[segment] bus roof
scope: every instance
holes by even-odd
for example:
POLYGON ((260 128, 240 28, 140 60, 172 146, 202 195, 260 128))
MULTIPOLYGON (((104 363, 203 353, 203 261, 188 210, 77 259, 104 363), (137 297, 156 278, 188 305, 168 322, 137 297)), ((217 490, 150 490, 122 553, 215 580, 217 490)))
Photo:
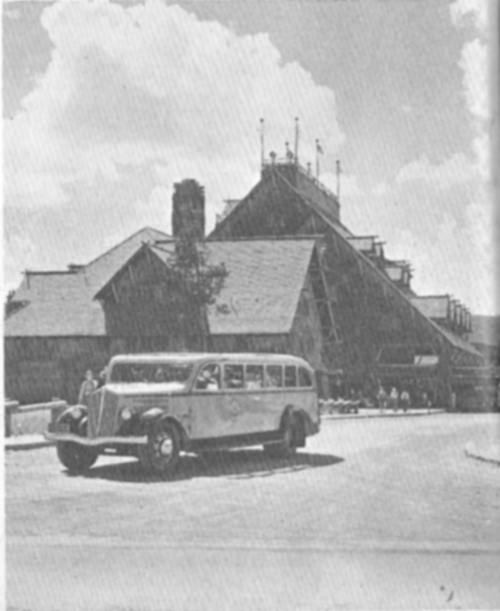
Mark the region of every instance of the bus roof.
POLYGON ((263 353, 206 353, 184 352, 159 352, 157 353, 143 353, 115 355, 111 360, 111 364, 120 363, 158 363, 170 361, 192 363, 197 363, 216 359, 217 361, 228 362, 253 361, 271 363, 277 364, 286 362, 291 364, 304 365, 311 369, 313 368, 303 359, 299 357, 285 354, 263 353))

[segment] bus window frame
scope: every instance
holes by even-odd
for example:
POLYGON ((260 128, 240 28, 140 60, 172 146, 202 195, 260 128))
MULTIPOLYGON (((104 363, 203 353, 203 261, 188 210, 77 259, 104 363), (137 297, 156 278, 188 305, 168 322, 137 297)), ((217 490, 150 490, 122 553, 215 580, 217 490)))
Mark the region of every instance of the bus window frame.
POLYGON ((297 365, 293 364, 288 364, 290 365, 284 365, 283 382, 283 388, 286 389, 293 389, 297 390, 297 389, 301 388, 298 384, 298 376, 297 365), (292 386, 287 386, 286 383, 286 369, 288 368, 293 368, 295 372, 295 384, 292 386))
POLYGON ((252 392, 259 392, 265 389, 265 378, 264 367, 265 367, 263 363, 252 363, 246 362, 244 369, 244 390, 252 392), (261 385, 257 387, 253 388, 249 388, 248 384, 252 380, 247 379, 248 373, 248 368, 252 368, 250 367, 261 368, 261 385))
POLYGON ((197 369, 195 368, 193 383, 191 388, 191 392, 196 393, 206 393, 210 394, 219 393, 223 390, 222 381, 223 383, 222 369, 222 365, 220 361, 214 361, 203 362, 197 369), (219 370, 219 383, 217 389, 201 388, 197 388, 198 378, 203 370, 209 366, 217 366, 219 370))
POLYGON ((264 389, 268 391, 276 392, 277 391, 281 391, 285 388, 284 383, 284 364, 267 363, 265 366, 264 381, 264 389), (266 382, 272 377, 268 372, 268 368, 275 368, 280 370, 280 380, 281 386, 270 385, 266 382))
POLYGON ((314 388, 314 382, 312 373, 305 367, 303 365, 299 365, 298 367, 297 365, 297 384, 298 382, 297 388, 306 389, 314 388), (310 381, 309 385, 305 385, 301 384, 300 375, 300 371, 304 371, 308 377, 310 381))
POLYGON ((245 387, 246 380, 245 379, 245 363, 239 362, 225 362, 222 364, 223 368, 221 392, 239 392, 248 391, 245 387), (243 375, 242 378, 242 383, 241 387, 230 387, 226 385, 226 367, 241 367, 243 375))

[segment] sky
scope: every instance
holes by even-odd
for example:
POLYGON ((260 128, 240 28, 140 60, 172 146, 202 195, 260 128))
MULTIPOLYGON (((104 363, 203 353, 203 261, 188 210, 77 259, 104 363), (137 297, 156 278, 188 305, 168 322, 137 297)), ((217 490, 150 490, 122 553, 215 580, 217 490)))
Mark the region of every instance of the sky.
POLYGON ((145 225, 169 232, 173 183, 191 177, 205 186, 209 230, 227 198, 241 199, 260 178, 259 118, 265 117, 266 155, 272 150, 284 156, 286 141, 293 141, 294 117, 300 117, 300 162, 315 161, 315 138, 321 141, 320 180, 335 188, 335 160, 341 159, 341 219, 357 235, 378 235, 385 243, 386 256, 411 261, 414 270, 413 287, 419 294, 452 294, 478 314, 500 313, 494 299, 494 227, 489 135, 492 123, 488 70, 490 31, 486 0, 256 0, 206 0, 125 2, 64 0, 57 2, 3 2, 4 288, 15 288, 24 269, 56 269, 88 261, 145 225))

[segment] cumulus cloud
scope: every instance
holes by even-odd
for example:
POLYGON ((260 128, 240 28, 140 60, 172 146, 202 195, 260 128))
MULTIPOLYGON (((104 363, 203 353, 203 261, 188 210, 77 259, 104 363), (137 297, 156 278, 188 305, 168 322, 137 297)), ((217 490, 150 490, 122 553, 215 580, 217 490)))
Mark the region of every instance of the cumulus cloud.
POLYGON ((316 84, 309 73, 297 63, 284 63, 279 52, 265 34, 238 36, 217 22, 202 21, 180 7, 153 0, 140 5, 126 7, 103 0, 92 2, 58 2, 44 9, 41 21, 53 45, 50 63, 32 91, 22 100, 22 109, 4 128, 4 180, 7 230, 20 232, 19 221, 23 215, 23 232, 34 230, 32 218, 45 223, 44 232, 35 235, 39 249, 46 235, 53 265, 67 254, 53 247, 55 226, 65 214, 75 220, 72 239, 83 245, 79 251, 90 250, 89 229, 98 224, 100 233, 114 234, 118 216, 121 228, 140 218, 166 230, 169 202, 165 201, 160 212, 159 194, 169 197, 172 183, 187 177, 197 178, 206 188, 209 219, 213 219, 224 198, 243 196, 258 176, 260 159, 258 126, 260 117, 266 118, 266 146, 282 152, 286 135, 293 136, 293 117, 300 116, 303 135, 322 134, 325 147, 335 152, 344 137, 335 119, 335 97, 332 90, 316 84), (141 193, 131 187, 127 192, 117 186, 137 168, 152 167, 152 172, 143 180, 141 193), (109 199, 101 200, 104 191, 109 199))
POLYGON ((424 156, 405 164, 391 181, 386 181, 363 193, 345 193, 343 207, 345 220, 360 233, 377 233, 387 241, 385 253, 394 258, 407 258, 412 262, 415 272, 413 286, 419 294, 450 292, 461 299, 477 313, 492 313, 496 311, 494 288, 495 277, 493 255, 495 247, 493 232, 494 220, 491 192, 491 180, 488 131, 487 122, 490 117, 487 80, 487 42, 485 34, 487 19, 487 1, 457 0, 450 7, 451 22, 457 27, 464 28, 469 24, 473 38, 464 42, 458 63, 463 75, 463 93, 464 103, 470 114, 470 119, 474 134, 469 151, 457 153, 437 163, 424 156))
POLYGON ((483 31, 485 30, 487 24, 488 10, 488 4, 489 0, 455 0, 450 6, 450 14, 452 22, 456 27, 462 27, 467 24, 467 20, 471 19, 473 24, 478 30, 483 31))
POLYGON ((402 167, 395 178, 396 183, 401 184, 408 182, 422 180, 439 188, 445 189, 456 184, 466 183, 476 176, 477 172, 471 159, 466 157, 463 153, 458 153, 438 164, 431 163, 428 158, 424 156, 402 167))

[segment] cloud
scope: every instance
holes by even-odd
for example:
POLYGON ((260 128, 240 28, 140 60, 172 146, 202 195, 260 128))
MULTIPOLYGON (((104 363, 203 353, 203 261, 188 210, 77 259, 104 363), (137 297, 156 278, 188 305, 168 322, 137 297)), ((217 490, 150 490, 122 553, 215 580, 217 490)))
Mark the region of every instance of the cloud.
POLYGON ((401 184, 414 181, 423 180, 438 188, 445 189, 456 184, 466 183, 477 176, 477 171, 472 160, 462 153, 458 153, 438 164, 434 164, 430 162, 428 158, 424 156, 417 160, 411 162, 400 169, 395 179, 396 184, 401 184))
POLYGON ((473 39, 464 41, 458 63, 463 75, 463 95, 464 103, 469 112, 473 136, 469 151, 456 153, 439 162, 432 161, 425 155, 406 164, 401 168, 392 181, 385 181, 364 192, 345 194, 343 204, 345 220, 360 233, 377 233, 387 242, 385 249, 389 257, 409 259, 415 268, 413 286, 419 294, 451 293, 462 300, 477 313, 492 313, 498 310, 495 302, 494 235, 494 218, 491 191, 491 178, 487 124, 490 113, 488 106, 486 26, 487 3, 468 0, 458 0, 449 7, 452 23, 457 27, 463 28, 470 23, 473 39))
MULTIPOLYGON (((334 91, 316 84, 310 74, 297 63, 285 63, 266 34, 238 36, 217 22, 202 21, 182 8, 155 0, 129 7, 102 0, 94 2, 58 2, 44 9, 41 21, 53 46, 50 63, 21 104, 22 109, 4 128, 4 177, 6 224, 10 232, 27 235, 42 253, 39 265, 64 265, 69 255, 60 247, 61 227, 71 231, 78 255, 85 259, 85 252, 96 255, 100 244, 90 235, 114 235, 118 228, 134 230, 147 222, 166 229, 170 202, 160 203, 161 197, 169 197, 172 184, 186 177, 197 178, 206 188, 209 221, 213 219, 224 198, 243 196, 254 183, 260 166, 258 118, 266 117, 266 149, 284 150, 284 138, 293 136, 293 117, 300 116, 305 153, 319 133, 327 150, 335 153, 344 138, 337 122, 334 91)), ((19 268, 25 267, 25 257, 19 252, 19 268)), ((69 243, 63 231, 62 243, 69 243)))
POLYGON ((341 200, 344 222, 359 235, 368 234, 378 235, 385 243, 385 253, 389 258, 410 260, 414 270, 413 288, 419 294, 453 293, 476 312, 494 312, 492 287, 493 269, 492 264, 491 207, 484 206, 477 193, 481 182, 480 173, 472 170, 460 175, 453 173, 450 168, 461 167, 465 161, 452 158, 440 164, 432 164, 427 160, 414 161, 402 168, 394 180, 379 184, 358 194, 345 193, 341 200))
POLYGON ((464 95, 468 109, 473 116, 482 120, 486 120, 490 117, 488 75, 488 56, 486 44, 477 38, 464 45, 459 64, 463 71, 464 95))
POLYGON ((473 24, 478 30, 482 31, 486 30, 488 13, 488 0, 455 0, 450 6, 450 14, 452 22, 456 27, 462 27, 466 25, 470 17, 473 24))

